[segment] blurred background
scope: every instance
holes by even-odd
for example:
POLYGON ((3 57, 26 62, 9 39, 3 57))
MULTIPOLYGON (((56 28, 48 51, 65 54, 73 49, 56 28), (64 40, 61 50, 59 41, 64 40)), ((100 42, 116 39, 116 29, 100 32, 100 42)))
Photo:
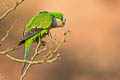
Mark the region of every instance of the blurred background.
MULTIPOLYGON (((25 25, 29 20, 30 18, 34 16, 41 11, 55 11, 62 12, 66 16, 67 20, 65 27, 61 29, 57 29, 53 31, 53 33, 57 33, 57 36, 60 36, 60 40, 63 36, 63 32, 67 29, 70 29, 71 33, 67 36, 66 40, 67 42, 60 48, 59 53, 61 53, 62 59, 53 63, 46 63, 38 65, 34 65, 29 71, 26 77, 25 76, 25 80, 120 80, 120 35, 119 37, 120 31, 120 0, 33 0, 25 0, 15 11, 11 13, 2 20, 0 22, 0 39, 4 36, 6 32, 10 27, 14 21, 16 19, 17 19, 17 23, 15 24, 14 28, 7 39, 0 48, 0 50, 4 50, 7 48, 15 46, 22 37, 22 35, 25 25)), ((0 80, 18 80, 19 78, 20 73, 21 69, 21 64, 10 60, 4 56, 0 56, 0 80)), ((2 15, 6 10, 10 8, 15 4, 16 0, 0 0, 0 15, 2 15)), ((24 45, 22 45, 20 50, 15 51, 10 53, 11 55, 22 59, 24 55, 24 45)))

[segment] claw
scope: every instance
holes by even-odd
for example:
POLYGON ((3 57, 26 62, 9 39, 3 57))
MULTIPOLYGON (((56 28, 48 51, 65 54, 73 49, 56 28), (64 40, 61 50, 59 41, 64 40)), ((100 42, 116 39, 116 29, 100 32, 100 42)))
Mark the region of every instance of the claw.
POLYGON ((41 45, 44 46, 46 45, 46 41, 41 40, 41 45))

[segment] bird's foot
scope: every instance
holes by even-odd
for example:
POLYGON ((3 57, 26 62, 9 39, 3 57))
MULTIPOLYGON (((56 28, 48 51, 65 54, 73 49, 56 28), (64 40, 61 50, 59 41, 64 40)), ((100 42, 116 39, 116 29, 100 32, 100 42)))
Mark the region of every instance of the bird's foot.
POLYGON ((41 46, 45 46, 46 45, 46 41, 42 40, 41 41, 40 47, 41 46))

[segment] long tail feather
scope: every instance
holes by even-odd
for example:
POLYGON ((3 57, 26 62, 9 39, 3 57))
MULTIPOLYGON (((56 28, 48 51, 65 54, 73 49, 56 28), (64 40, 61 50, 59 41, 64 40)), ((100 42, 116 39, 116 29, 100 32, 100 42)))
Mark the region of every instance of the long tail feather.
MULTIPOLYGON (((26 40, 25 43, 25 52, 24 59, 25 61, 28 57, 29 51, 30 53, 31 46, 33 41, 31 37, 30 39, 26 40)), ((23 63, 21 73, 22 74, 24 70, 26 63, 23 63)))

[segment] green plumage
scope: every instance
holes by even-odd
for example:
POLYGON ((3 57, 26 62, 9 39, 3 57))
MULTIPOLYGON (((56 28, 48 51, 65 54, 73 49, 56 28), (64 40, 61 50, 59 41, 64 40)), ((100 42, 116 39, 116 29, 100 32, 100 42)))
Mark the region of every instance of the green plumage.
MULTIPOLYGON (((45 35, 49 34, 49 30, 53 27, 54 24, 54 27, 57 26, 54 20, 55 19, 62 19, 63 17, 62 13, 54 12, 49 12, 43 11, 45 12, 41 12, 30 20, 26 25, 25 29, 24 30, 23 37, 24 35, 23 40, 20 41, 19 45, 23 44, 24 42, 25 44, 25 52, 24 59, 26 60, 30 51, 31 47, 33 42, 37 41, 37 40, 40 36, 41 40, 45 35)), ((23 73, 24 69, 26 63, 23 63, 22 70, 23 73)))
POLYGON ((50 26, 52 22, 53 18, 53 17, 50 13, 44 12, 41 13, 31 19, 28 23, 27 25, 26 23, 26 27, 24 31, 24 35, 31 30, 36 28, 40 28, 49 29, 50 26))

